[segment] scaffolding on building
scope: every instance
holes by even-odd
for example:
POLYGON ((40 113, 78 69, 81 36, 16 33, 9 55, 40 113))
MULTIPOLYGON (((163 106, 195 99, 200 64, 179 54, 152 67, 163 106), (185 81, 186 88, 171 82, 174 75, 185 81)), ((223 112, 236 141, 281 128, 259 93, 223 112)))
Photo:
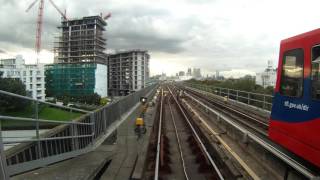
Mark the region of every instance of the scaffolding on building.
POLYGON ((88 17, 84 17, 79 19, 63 20, 61 24, 58 28, 62 30, 62 36, 58 37, 54 47, 55 57, 55 63, 71 63, 92 62, 96 63, 107 64, 107 55, 103 52, 106 48, 106 40, 103 36, 103 32, 105 31, 106 21, 102 17, 98 16, 90 16, 88 17))

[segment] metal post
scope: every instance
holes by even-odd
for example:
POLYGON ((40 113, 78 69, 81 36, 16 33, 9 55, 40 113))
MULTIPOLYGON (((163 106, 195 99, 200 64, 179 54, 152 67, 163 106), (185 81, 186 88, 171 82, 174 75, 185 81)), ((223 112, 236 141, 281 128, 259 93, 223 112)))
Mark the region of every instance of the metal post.
POLYGON ((107 122, 106 113, 106 109, 105 108, 101 111, 103 111, 102 119, 103 123, 103 131, 105 135, 106 133, 106 129, 107 131, 106 122, 107 124, 106 120, 107 122))
POLYGON ((92 123, 91 127, 91 131, 92 133, 91 134, 92 136, 91 141, 92 146, 94 141, 95 135, 95 127, 94 114, 92 111, 90 114, 90 122, 92 123))
POLYGON ((41 143, 39 139, 40 139, 40 134, 39 129, 40 129, 38 113, 39 109, 38 111, 38 101, 34 101, 35 105, 35 111, 36 127, 36 136, 37 140, 38 154, 38 159, 42 158, 41 143))
POLYGON ((239 101, 238 97, 239 95, 239 90, 237 90, 236 93, 236 100, 239 101))
POLYGON ((265 109, 265 102, 266 98, 265 100, 265 95, 263 95, 263 109, 265 109))
POLYGON ((0 120, 0 159, 1 157, 0 162, 0 179, 4 179, 5 180, 9 179, 9 177, 7 169, 7 165, 6 158, 4 152, 4 147, 2 139, 2 135, 1 124, 2 123, 0 120))
POLYGON ((247 96, 248 100, 248 105, 250 105, 250 93, 246 92, 248 93, 248 98, 247 96))
POLYGON ((227 94, 228 100, 230 97, 229 98, 230 95, 230 89, 227 89, 227 94))

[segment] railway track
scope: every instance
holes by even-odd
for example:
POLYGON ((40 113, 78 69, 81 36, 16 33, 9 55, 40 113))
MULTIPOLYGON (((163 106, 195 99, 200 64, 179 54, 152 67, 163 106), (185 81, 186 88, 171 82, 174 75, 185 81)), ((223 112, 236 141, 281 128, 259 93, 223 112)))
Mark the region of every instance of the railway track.
POLYGON ((223 174, 207 150, 197 131, 193 126, 184 109, 180 106, 179 102, 169 87, 167 87, 166 90, 162 89, 162 97, 160 101, 160 107, 159 109, 160 113, 158 123, 156 149, 156 154, 153 180, 163 179, 179 179, 194 180, 225 179, 223 174))
POLYGON ((189 95, 190 95, 195 97, 208 106, 221 112, 225 115, 235 120, 242 125, 252 130, 257 133, 266 137, 268 135, 267 131, 269 126, 267 120, 254 114, 239 110, 229 105, 225 102, 224 103, 205 96, 199 92, 188 89, 183 89, 189 93, 189 95))
MULTIPOLYGON (((241 132, 246 135, 255 142, 268 151, 276 157, 280 159, 287 164, 290 168, 294 169, 309 179, 319 179, 319 174, 313 167, 307 168, 311 165, 305 162, 291 153, 285 150, 284 151, 277 145, 276 145, 267 138, 267 125, 262 125, 265 126, 265 130, 261 129, 261 127, 257 127, 256 122, 260 120, 253 120, 252 121, 253 117, 247 114, 243 115, 243 113, 229 107, 228 108, 226 104, 217 102, 213 100, 200 95, 194 92, 187 91, 190 93, 185 93, 187 97, 191 99, 203 108, 218 116, 223 119, 229 124, 233 126, 241 132), (248 126, 249 123, 253 123, 255 125, 248 126), (241 121, 237 115, 240 115, 241 121), (241 119, 247 117, 247 119, 241 119), (248 121, 245 124, 244 121, 248 121), (262 134, 264 136, 259 136, 262 134)), ((207 126, 208 130, 213 132, 212 128, 209 126, 207 126)), ((262 122, 258 124, 263 124, 262 122)))

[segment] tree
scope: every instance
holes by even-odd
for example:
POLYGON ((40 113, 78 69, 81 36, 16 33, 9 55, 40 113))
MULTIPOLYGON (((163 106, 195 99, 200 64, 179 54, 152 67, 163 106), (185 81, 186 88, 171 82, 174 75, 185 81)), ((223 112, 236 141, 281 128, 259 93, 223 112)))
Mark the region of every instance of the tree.
MULTIPOLYGON (((18 110, 22 110, 28 105, 28 101, 20 98, 17 98, 15 97, 2 94, 0 94, 0 112, 18 110)), ((8 78, 2 78, 2 72, 0 75, 0 90, 1 90, 17 94, 25 96, 27 95, 25 86, 21 80, 20 79, 8 78)))

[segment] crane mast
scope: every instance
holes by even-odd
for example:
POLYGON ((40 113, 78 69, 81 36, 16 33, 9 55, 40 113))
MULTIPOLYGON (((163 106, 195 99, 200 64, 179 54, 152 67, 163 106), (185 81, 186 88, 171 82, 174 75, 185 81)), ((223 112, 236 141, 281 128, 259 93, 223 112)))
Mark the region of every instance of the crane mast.
MULTIPOLYGON (((41 49, 41 45, 43 22, 44 4, 44 0, 40 0, 38 12, 37 22, 36 35, 35 50, 37 57, 37 65, 39 62, 39 56, 41 49)), ((56 5, 52 0, 48 0, 65 20, 67 20, 66 14, 63 13, 56 5)), ((27 13, 39 0, 35 0, 30 4, 26 10, 27 13)))
POLYGON ((39 64, 39 55, 41 48, 41 40, 42 30, 43 18, 44 4, 44 0, 40 0, 39 8, 38 13, 37 23, 36 36, 36 41, 35 48, 37 56, 37 64, 39 64))

